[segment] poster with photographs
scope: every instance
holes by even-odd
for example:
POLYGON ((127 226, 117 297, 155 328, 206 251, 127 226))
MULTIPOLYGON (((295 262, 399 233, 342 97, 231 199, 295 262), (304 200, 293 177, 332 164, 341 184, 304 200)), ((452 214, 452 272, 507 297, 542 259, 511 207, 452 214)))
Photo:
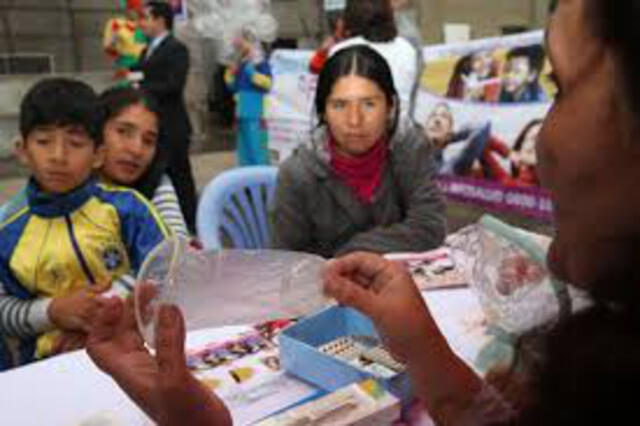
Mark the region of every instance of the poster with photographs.
POLYGON ((474 203, 495 211, 513 211, 544 220, 550 219, 551 204, 547 193, 540 188, 535 147, 538 134, 555 92, 548 61, 545 54, 542 31, 519 35, 481 40, 458 44, 429 47, 424 49, 425 65, 416 102, 415 120, 423 126, 426 136, 435 143, 439 182, 449 197, 456 200, 474 203))

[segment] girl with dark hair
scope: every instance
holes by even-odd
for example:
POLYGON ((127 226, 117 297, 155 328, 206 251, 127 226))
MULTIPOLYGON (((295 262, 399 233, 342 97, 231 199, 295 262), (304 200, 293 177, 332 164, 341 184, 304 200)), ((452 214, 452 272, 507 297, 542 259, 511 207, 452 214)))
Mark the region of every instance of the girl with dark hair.
POLYGON ((342 49, 356 45, 366 45, 377 51, 387 62, 391 70, 394 84, 400 96, 400 109, 403 117, 412 117, 416 92, 422 63, 420 48, 413 45, 406 39, 398 35, 393 11, 390 0, 348 0, 343 15, 345 39, 332 47, 329 52, 329 57, 342 49))
POLYGON ((280 168, 272 214, 272 240, 274 247, 315 253, 328 257, 356 250, 363 250, 381 253, 397 251, 420 251, 434 248, 441 244, 445 234, 444 202, 433 179, 435 166, 432 148, 417 125, 398 126, 398 97, 388 65, 378 53, 366 46, 354 46, 342 50, 328 60, 319 77, 315 100, 318 124, 309 142, 301 146, 280 168))
POLYGON ((539 186, 539 182, 537 170, 537 157, 535 149, 539 133, 543 123, 542 119, 534 119, 525 126, 516 140, 510 155, 511 167, 511 176, 513 184, 521 186, 539 186))
POLYGON ((158 142, 160 134, 159 111, 155 100, 148 94, 139 89, 119 87, 106 90, 100 97, 105 116, 103 129, 104 153, 104 162, 100 172, 102 178, 106 181, 136 189, 151 201, 168 227, 177 235, 188 237, 188 233, 173 184, 166 172, 167 163, 165 150, 159 149, 158 142))

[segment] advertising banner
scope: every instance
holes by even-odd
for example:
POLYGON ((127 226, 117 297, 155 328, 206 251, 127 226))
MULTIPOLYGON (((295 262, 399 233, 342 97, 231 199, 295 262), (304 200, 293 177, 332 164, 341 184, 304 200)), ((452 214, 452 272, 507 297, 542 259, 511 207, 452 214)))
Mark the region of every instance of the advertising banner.
POLYGON ((555 89, 543 46, 543 33, 539 31, 520 35, 424 48, 425 66, 416 103, 414 119, 422 125, 427 136, 437 146, 438 178, 445 193, 452 199, 478 204, 488 209, 500 211, 513 211, 544 220, 550 219, 551 205, 548 194, 539 187, 535 143, 543 120, 549 108, 555 89))

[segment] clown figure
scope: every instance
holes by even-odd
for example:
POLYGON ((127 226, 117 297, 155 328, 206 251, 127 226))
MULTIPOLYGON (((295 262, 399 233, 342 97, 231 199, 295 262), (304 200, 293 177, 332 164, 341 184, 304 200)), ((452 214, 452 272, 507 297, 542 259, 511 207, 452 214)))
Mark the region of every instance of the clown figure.
POLYGON ((234 92, 236 101, 237 135, 237 157, 238 165, 244 166, 269 164, 268 137, 264 116, 266 95, 272 87, 272 74, 271 69, 260 43, 249 31, 243 30, 233 43, 237 53, 237 58, 228 67, 225 73, 225 81, 230 91, 234 92))
POLYGON ((136 64, 141 53, 147 45, 147 39, 139 25, 139 20, 143 12, 143 5, 142 0, 119 0, 120 6, 126 12, 126 16, 115 17, 108 20, 105 26, 103 36, 103 48, 108 55, 113 58, 116 69, 115 78, 118 79, 126 77, 130 67, 136 64))

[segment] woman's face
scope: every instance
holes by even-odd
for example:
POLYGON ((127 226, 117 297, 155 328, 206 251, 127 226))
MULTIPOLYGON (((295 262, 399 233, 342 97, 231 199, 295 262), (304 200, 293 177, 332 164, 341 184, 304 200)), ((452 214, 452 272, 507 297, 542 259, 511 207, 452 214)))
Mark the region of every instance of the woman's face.
POLYGON ((537 150, 539 174, 542 182, 552 193, 556 229, 557 233, 549 253, 549 266, 559 277, 579 285, 590 286, 627 273, 630 257, 635 255, 632 236, 638 220, 637 183, 639 178, 640 140, 625 141, 628 126, 621 114, 614 85, 616 80, 614 55, 600 40, 592 36, 584 19, 585 0, 560 0, 558 8, 551 19, 548 31, 548 51, 559 87, 559 94, 541 129, 537 150))
POLYGON ((508 63, 505 71, 504 84, 505 90, 510 93, 515 93, 522 89, 535 78, 532 74, 530 60, 524 56, 512 58, 508 63))
POLYGON ((326 101, 325 118, 330 131, 334 138, 339 152, 349 156, 358 156, 366 153, 386 134, 393 112, 393 106, 389 104, 384 93, 376 83, 366 78, 354 75, 348 75, 340 78, 334 83, 332 90, 326 101))
POLYGON ((153 160, 156 151, 158 135, 158 122, 156 114, 148 110, 143 104, 135 104, 125 108, 117 115, 108 120, 104 128, 105 161, 102 170, 103 175, 109 180, 122 185, 133 185, 145 172, 153 160))

